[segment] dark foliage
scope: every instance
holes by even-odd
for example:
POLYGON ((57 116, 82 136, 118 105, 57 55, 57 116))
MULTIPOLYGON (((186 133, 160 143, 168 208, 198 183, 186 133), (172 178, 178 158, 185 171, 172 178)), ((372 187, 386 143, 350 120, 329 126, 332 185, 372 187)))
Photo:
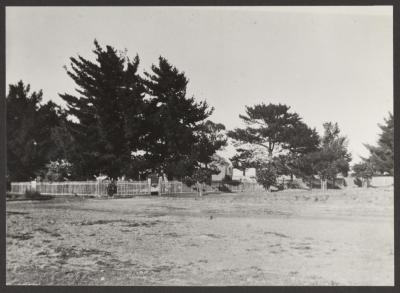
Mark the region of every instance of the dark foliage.
POLYGON ((262 167, 256 169, 256 179, 258 183, 262 185, 265 189, 269 190, 271 186, 276 186, 277 184, 277 179, 278 175, 277 168, 271 163, 268 164, 262 167))
POLYGON ((349 163, 351 160, 351 156, 347 148, 347 138, 343 136, 340 136, 340 130, 336 122, 335 124, 328 122, 330 123, 324 123, 324 128, 325 130, 321 145, 318 151, 309 153, 301 157, 298 161, 298 174, 300 177, 309 179, 316 175, 318 175, 322 180, 329 179, 334 180, 339 172, 344 176, 348 175, 349 168, 349 163))
POLYGON ((7 171, 8 181, 26 181, 34 179, 40 170, 51 160, 57 159, 61 154, 52 136, 52 131, 60 125, 65 116, 57 105, 50 101, 42 105, 42 91, 30 93, 30 85, 25 85, 21 80, 17 84, 9 86, 9 92, 6 99, 7 113, 7 171))
POLYGON ((131 167, 132 157, 132 152, 141 149, 141 139, 146 133, 143 128, 144 118, 142 114, 145 107, 144 98, 144 89, 141 79, 137 73, 139 62, 138 55, 132 61, 122 53, 119 53, 109 45, 104 50, 97 41, 94 41, 96 61, 93 62, 80 56, 71 58, 70 69, 67 69, 67 73, 75 82, 78 87, 76 91, 80 95, 60 94, 61 98, 67 103, 67 113, 76 119, 72 121, 68 121, 67 128, 72 137, 73 148, 65 148, 68 152, 68 160, 73 164, 75 177, 82 179, 91 178, 96 174, 102 173, 114 178, 123 175, 131 167))
POLYGON ((144 82, 149 97, 149 104, 146 110, 146 128, 149 132, 146 138, 145 158, 153 170, 165 172, 169 178, 180 178, 194 175, 198 177, 205 172, 202 168, 207 168, 207 164, 211 162, 211 155, 227 142, 220 133, 225 127, 220 124, 215 124, 210 121, 204 121, 214 112, 205 101, 198 102, 192 97, 188 97, 186 91, 188 80, 183 72, 181 72, 164 58, 160 56, 158 65, 152 65, 152 72, 145 72, 146 78, 144 82))
POLYGON ((236 155, 231 158, 234 167, 243 170, 251 167, 262 169, 264 164, 273 162, 274 168, 279 175, 293 175, 298 173, 299 165, 298 159, 303 155, 317 150, 319 143, 319 136, 315 129, 309 128, 302 120, 298 114, 289 112, 290 107, 282 104, 271 104, 267 105, 261 104, 250 107, 246 107, 246 115, 240 115, 240 118, 246 123, 247 127, 242 129, 238 128, 233 131, 228 131, 228 136, 234 140, 240 146, 249 145, 252 147, 238 147, 236 155), (262 155, 257 157, 254 146, 267 150, 268 158, 262 155))
POLYGON ((378 172, 382 174, 386 173, 390 175, 394 175, 394 125, 393 114, 389 112, 389 117, 385 121, 385 125, 379 125, 382 131, 379 137, 377 146, 365 145, 370 152, 370 156, 367 160, 371 163, 374 169, 378 172))

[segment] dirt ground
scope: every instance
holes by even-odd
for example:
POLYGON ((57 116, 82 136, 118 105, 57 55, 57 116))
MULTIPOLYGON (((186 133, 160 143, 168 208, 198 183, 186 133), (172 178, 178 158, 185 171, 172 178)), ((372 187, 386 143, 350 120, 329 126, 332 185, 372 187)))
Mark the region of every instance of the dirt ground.
POLYGON ((326 192, 322 194, 318 191, 286 191, 274 193, 209 195, 201 198, 143 197, 104 200, 98 199, 58 198, 46 201, 7 201, 6 269, 6 284, 79 285, 259 285, 267 286, 274 285, 394 285, 394 235, 393 188, 358 189, 326 192))

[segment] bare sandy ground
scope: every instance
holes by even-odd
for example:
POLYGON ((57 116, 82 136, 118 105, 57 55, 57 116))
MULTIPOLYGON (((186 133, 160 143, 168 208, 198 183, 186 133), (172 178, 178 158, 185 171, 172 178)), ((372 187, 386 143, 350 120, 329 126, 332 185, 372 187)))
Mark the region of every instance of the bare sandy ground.
POLYGON ((274 285, 394 285, 394 243, 393 188, 351 189, 322 194, 317 191, 286 191, 275 193, 210 195, 199 198, 178 198, 142 197, 106 200, 94 199, 55 199, 48 201, 7 202, 6 284, 77 285, 274 285))

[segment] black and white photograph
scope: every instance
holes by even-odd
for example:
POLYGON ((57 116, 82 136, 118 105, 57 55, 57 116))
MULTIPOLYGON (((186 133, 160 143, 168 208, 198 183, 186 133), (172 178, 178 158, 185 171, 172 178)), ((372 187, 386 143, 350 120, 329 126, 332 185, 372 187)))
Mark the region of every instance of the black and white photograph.
POLYGON ((347 6, 5 6, 5 98, 6 144, 5 253, 6 285, 83 286, 395 286, 394 154, 393 5, 347 6))

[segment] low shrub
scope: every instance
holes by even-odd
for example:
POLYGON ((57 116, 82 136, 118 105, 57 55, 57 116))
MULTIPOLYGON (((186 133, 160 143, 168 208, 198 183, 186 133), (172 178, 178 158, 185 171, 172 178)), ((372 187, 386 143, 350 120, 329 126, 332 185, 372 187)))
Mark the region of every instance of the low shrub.
POLYGON ((363 183, 361 179, 357 177, 354 179, 354 183, 359 187, 362 187, 362 183, 363 183))
POLYGON ((183 178, 182 182, 188 186, 189 187, 193 186, 194 184, 195 186, 196 181, 191 177, 187 176, 183 178))
POLYGON ((286 185, 288 189, 301 189, 302 187, 298 181, 292 180, 294 181, 290 181, 286 182, 286 185))
POLYGON ((277 190, 282 191, 280 190, 284 190, 285 186, 286 185, 282 182, 277 184, 276 185, 277 190))
POLYGON ((225 185, 226 184, 233 186, 239 186, 242 182, 238 180, 234 180, 229 178, 224 178, 224 180, 222 181, 225 185))
POLYGON ((26 190, 25 193, 25 197, 28 199, 38 199, 42 197, 40 193, 40 192, 32 190, 26 190))
POLYGON ((223 184, 223 185, 218 186, 218 190, 222 192, 230 193, 232 192, 227 186, 223 184))

